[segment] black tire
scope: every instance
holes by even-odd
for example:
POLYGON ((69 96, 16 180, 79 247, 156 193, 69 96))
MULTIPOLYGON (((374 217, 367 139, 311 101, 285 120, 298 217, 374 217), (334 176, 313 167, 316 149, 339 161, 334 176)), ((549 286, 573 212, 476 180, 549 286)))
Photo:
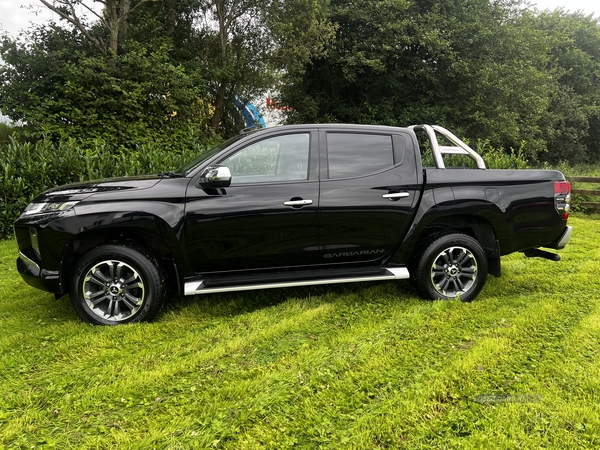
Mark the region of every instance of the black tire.
POLYGON ((426 241, 417 254, 412 269, 413 284, 421 297, 432 300, 461 298, 459 299, 466 302, 473 300, 479 293, 485 284, 488 271, 488 262, 484 251, 476 239, 461 233, 454 233, 435 236, 426 241))
POLYGON ((70 288, 70 299, 76 313, 85 322, 98 325, 114 325, 152 320, 160 309, 164 301, 166 289, 166 279, 165 274, 157 260, 152 256, 140 248, 123 245, 103 245, 88 252, 79 260, 75 266, 70 288))

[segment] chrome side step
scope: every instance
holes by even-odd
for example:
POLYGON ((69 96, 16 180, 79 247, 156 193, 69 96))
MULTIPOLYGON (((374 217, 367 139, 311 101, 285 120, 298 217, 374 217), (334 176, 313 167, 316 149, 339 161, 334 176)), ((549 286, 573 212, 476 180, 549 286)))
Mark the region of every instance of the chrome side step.
POLYGON ((194 281, 185 283, 184 288, 184 295, 190 295, 251 290, 266 289, 289 287, 313 285, 333 284, 357 282, 391 280, 408 279, 410 276, 409 271, 403 267, 398 268, 383 268, 385 273, 378 275, 343 278, 318 279, 298 281, 268 283, 231 286, 208 288, 203 286, 204 281, 194 281))

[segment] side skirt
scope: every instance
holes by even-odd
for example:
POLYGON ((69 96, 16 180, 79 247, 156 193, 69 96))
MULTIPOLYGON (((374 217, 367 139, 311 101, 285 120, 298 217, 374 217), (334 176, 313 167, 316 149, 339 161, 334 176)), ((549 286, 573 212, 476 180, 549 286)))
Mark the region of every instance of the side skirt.
POLYGON ((196 280, 186 282, 184 286, 184 295, 190 295, 251 290, 279 288, 300 286, 332 284, 372 281, 397 280, 410 278, 409 270, 404 267, 397 267, 389 268, 383 267, 378 273, 371 275, 365 275, 345 277, 321 278, 301 280, 268 282, 253 284, 253 283, 214 287, 206 286, 205 280, 196 280))

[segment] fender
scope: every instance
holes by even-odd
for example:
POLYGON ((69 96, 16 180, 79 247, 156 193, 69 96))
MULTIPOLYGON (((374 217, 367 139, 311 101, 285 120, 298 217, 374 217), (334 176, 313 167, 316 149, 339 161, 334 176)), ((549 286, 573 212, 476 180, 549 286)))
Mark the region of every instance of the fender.
POLYGON ((410 228, 398 249, 389 261, 390 264, 399 265, 409 265, 415 250, 421 240, 429 235, 439 231, 458 231, 466 233, 477 239, 481 244, 490 260, 490 273, 496 276, 500 275, 499 257, 501 253, 499 245, 500 238, 508 233, 506 221, 504 214, 497 205, 484 199, 476 200, 472 198, 467 201, 456 201, 453 190, 429 188, 425 190, 420 204, 410 228))

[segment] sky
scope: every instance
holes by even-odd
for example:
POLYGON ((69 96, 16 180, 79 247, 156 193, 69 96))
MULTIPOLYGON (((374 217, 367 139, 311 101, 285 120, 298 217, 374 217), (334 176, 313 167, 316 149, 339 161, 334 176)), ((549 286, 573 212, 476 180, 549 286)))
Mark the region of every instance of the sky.
MULTIPOLYGON (((29 28, 32 23, 38 24, 46 22, 52 19, 58 19, 58 16, 36 0, 0 0, 0 34, 6 33, 12 36, 16 36, 20 30, 29 28)), ((90 5, 93 5, 93 0, 85 2, 90 5)), ((97 10, 101 7, 100 3, 96 3, 97 10)))
MULTIPOLYGON (((5 33, 16 36, 21 29, 25 29, 30 26, 30 22, 39 23, 45 22, 54 15, 38 1, 32 0, 0 0, 0 34, 5 33), (33 5, 33 8, 27 9, 28 5, 33 5)), ((600 17, 600 1, 596 0, 528 0, 533 4, 537 4, 539 10, 549 9, 552 10, 561 7, 568 11, 575 12, 580 10, 587 14, 593 14, 597 17, 600 17)))

